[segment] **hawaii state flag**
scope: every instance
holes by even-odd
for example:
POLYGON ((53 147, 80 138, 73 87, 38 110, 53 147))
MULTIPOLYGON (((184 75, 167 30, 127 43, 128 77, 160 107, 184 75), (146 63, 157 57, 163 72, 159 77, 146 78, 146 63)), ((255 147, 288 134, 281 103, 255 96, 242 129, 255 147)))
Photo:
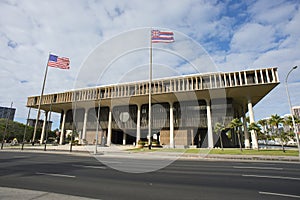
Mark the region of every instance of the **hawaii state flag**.
POLYGON ((174 38, 174 33, 170 31, 166 31, 152 30, 151 35, 151 39, 152 43, 171 43, 175 41, 174 38))
POLYGON ((50 67, 53 67, 63 69, 69 69, 70 67, 70 62, 69 58, 63 57, 59 57, 55 55, 51 54, 50 53, 49 58, 47 65, 50 67))

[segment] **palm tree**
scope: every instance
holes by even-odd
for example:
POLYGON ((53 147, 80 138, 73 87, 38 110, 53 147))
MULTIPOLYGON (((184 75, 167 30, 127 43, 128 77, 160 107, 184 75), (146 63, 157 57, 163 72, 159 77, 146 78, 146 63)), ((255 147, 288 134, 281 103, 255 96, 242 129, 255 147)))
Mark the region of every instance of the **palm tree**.
POLYGON ((264 140, 265 140, 267 146, 268 140, 268 120, 264 119, 262 119, 258 121, 257 124, 261 125, 261 126, 263 130, 263 132, 260 132, 260 133, 259 137, 264 140))
POLYGON ((219 135, 220 139, 220 142, 222 151, 224 150, 223 147, 222 134, 222 130, 223 132, 226 128, 225 125, 218 122, 217 122, 214 127, 214 132, 219 135))
POLYGON ((275 131, 278 132, 279 126, 279 124, 283 123, 283 117, 282 119, 279 115, 275 114, 276 115, 271 115, 271 118, 269 120, 270 125, 274 126, 276 129, 275 131))
MULTIPOLYGON (((284 118, 284 124, 289 126, 290 130, 293 130, 294 127, 293 126, 292 116, 288 116, 285 120, 284 118)), ((294 118, 295 125, 299 124, 300 123, 300 119, 295 115, 293 116, 294 118)))
POLYGON ((241 119, 235 118, 228 124, 228 128, 230 128, 234 130, 237 134, 238 136, 239 145, 241 152, 242 150, 241 140, 239 128, 240 127, 244 124, 239 120, 241 119))
POLYGON ((258 121, 257 124, 261 125, 263 127, 263 131, 266 132, 267 130, 268 121, 266 119, 262 119, 258 121))
MULTIPOLYGON (((249 124, 248 129, 250 131, 254 131, 256 135, 261 135, 261 128, 257 123, 253 122, 254 123, 249 124)), ((259 151, 259 148, 258 149, 259 151)))
MULTIPOLYGON (((279 116, 276 113, 275 115, 271 115, 271 119, 270 117, 269 122, 273 127, 277 128, 275 130, 275 136, 279 138, 282 148, 283 152, 285 152, 284 145, 284 144, 287 139, 287 137, 288 133, 283 130, 281 131, 279 131, 279 125, 285 122, 284 121, 284 119, 279 116)), ((288 120, 284 123, 288 124, 289 124, 288 120)))
POLYGON ((278 132, 276 135, 279 139, 282 147, 283 152, 285 152, 284 146, 289 140, 294 138, 293 124, 292 117, 293 116, 288 116, 287 118, 283 119, 283 122, 282 122, 285 126, 289 126, 289 127, 288 131, 284 131, 284 130, 278 132))
POLYGON ((280 143, 282 147, 282 151, 285 152, 285 150, 284 145, 290 140, 290 136, 291 136, 295 135, 293 133, 293 131, 288 131, 280 130, 276 135, 276 136, 280 141, 280 143))

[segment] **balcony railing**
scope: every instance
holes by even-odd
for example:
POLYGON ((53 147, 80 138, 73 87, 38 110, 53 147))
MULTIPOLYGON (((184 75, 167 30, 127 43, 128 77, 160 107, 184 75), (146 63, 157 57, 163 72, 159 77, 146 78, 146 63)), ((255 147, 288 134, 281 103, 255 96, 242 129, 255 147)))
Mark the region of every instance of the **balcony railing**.
MULTIPOLYGON (((277 68, 267 68, 263 69, 223 73, 199 74, 162 79, 152 80, 152 94, 158 94, 171 93, 175 92, 204 90, 222 88, 228 88, 233 87, 255 85, 262 84, 279 83, 277 68)), ((90 101, 102 99, 118 98, 135 96, 148 95, 149 93, 149 84, 147 80, 143 82, 125 83, 116 85, 102 86, 59 93, 44 95, 40 105, 62 103, 67 103, 77 101, 90 101)), ((39 102, 40 96, 31 96, 33 97, 28 97, 27 106, 37 106, 39 102)))

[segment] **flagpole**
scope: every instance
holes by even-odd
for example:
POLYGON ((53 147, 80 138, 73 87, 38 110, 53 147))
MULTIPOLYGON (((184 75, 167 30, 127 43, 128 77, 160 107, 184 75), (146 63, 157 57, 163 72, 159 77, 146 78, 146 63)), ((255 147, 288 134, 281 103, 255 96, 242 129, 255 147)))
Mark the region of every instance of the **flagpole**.
POLYGON ((25 149, 24 148, 24 144, 26 139, 26 134, 28 123, 30 116, 31 107, 29 107, 27 118, 26 123, 24 130, 23 138, 21 150, 25 149))
MULTIPOLYGON (((94 154, 97 154, 98 140, 99 131, 100 117, 100 105, 101 97, 100 97, 98 102, 97 117, 96 129, 95 140, 95 145, 94 154)), ((103 143, 103 139, 102 137, 101 143, 103 143)))
POLYGON ((151 113, 152 115, 151 107, 152 101, 151 97, 152 89, 152 30, 151 28, 150 41, 150 58, 149 75, 149 105, 148 122, 148 148, 151 149, 151 140, 152 124, 152 118, 151 113))
MULTIPOLYGON (((44 151, 46 151, 48 138, 49 124, 51 124, 51 119, 52 107, 53 101, 54 99, 51 100, 50 110, 48 122, 46 121, 45 136, 45 137, 44 151)), ((47 119, 47 117, 44 118, 47 119)), ((50 130, 51 132, 51 129, 50 130)))
POLYGON ((72 115, 73 113, 72 128, 71 139, 70 143, 70 147, 69 151, 72 152, 73 140, 74 131, 78 129, 75 127, 76 117, 77 101, 77 94, 78 93, 74 92, 75 98, 75 105, 73 111, 72 115))
POLYGON ((48 70, 48 65, 50 54, 48 56, 48 60, 46 66, 44 77, 42 88, 42 89, 39 101, 38 107, 38 111, 36 120, 34 130, 32 141, 32 145, 34 146, 35 140, 37 129, 38 122, 40 117, 40 109, 43 96, 45 86, 48 70))

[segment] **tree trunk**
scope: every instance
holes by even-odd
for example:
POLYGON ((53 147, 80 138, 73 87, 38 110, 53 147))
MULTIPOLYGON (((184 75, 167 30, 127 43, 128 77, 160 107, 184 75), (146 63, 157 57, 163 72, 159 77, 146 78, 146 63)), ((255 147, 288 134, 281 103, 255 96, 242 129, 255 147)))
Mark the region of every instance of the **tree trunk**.
POLYGON ((238 139, 239 143, 240 151, 242 151, 242 147, 240 137, 240 133, 238 131, 238 139))
POLYGON ((282 149, 285 154, 285 150, 284 145, 285 144, 281 143, 282 149))
POLYGON ((222 152, 224 150, 223 147, 222 135, 222 131, 220 134, 220 141, 222 152))

